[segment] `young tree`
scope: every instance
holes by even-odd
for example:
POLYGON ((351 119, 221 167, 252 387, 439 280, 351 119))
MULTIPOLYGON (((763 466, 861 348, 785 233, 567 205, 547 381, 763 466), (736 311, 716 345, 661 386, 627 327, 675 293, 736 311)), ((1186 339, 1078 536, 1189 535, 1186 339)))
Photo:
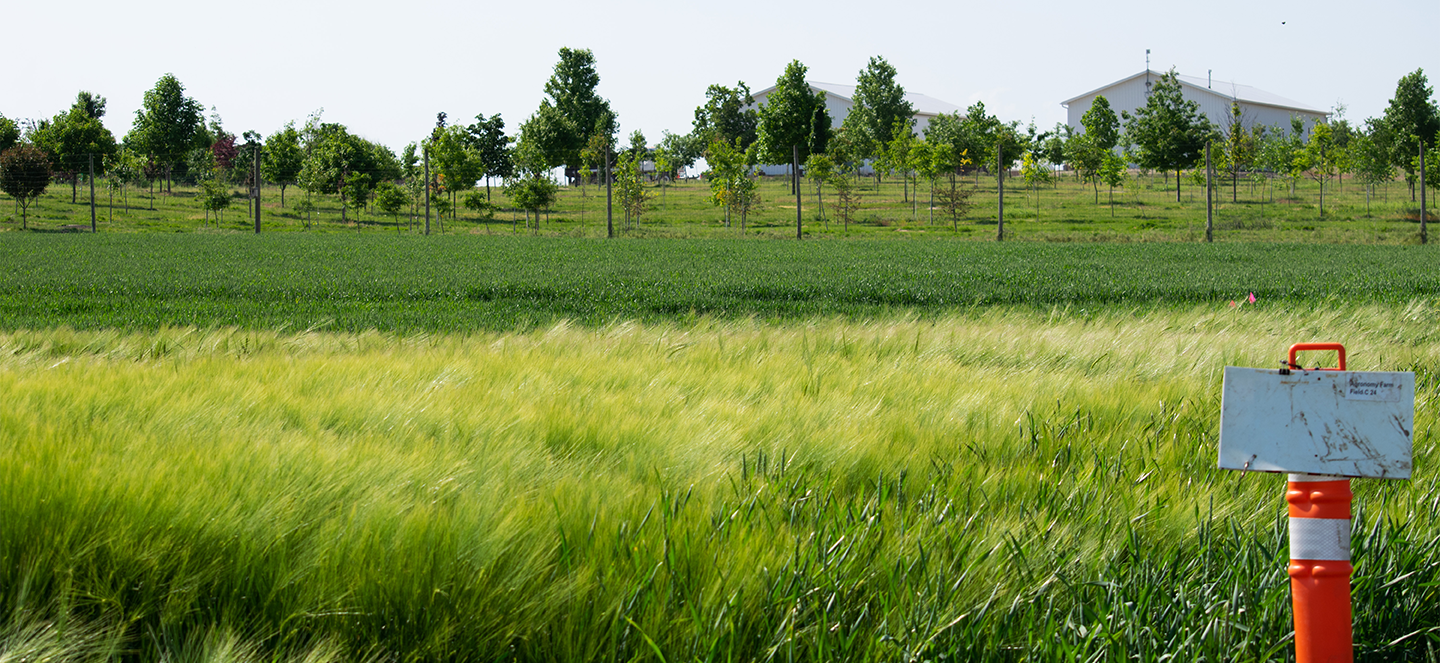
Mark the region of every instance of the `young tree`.
POLYGON ((0 152, 0 189, 15 199, 22 212, 22 229, 28 229, 28 206, 45 191, 50 181, 51 169, 49 157, 41 150, 32 145, 22 144, 0 152))
POLYGON ((21 132, 17 123, 0 114, 0 152, 7 150, 19 143, 21 136, 21 132))
POLYGON ((213 211, 217 216, 217 223, 223 222, 223 210, 229 207, 232 201, 232 195, 228 185, 224 180, 224 173, 217 167, 213 167, 210 171, 204 174, 200 182, 202 191, 201 198, 201 204, 206 213, 206 221, 208 225, 209 215, 213 211))
POLYGON ((184 86, 171 74, 165 74, 152 89, 145 93, 142 108, 137 110, 131 133, 127 140, 162 167, 166 180, 166 190, 169 191, 173 166, 181 162, 195 142, 196 137, 204 130, 203 105, 184 95, 184 86))
POLYGON ((805 78, 808 69, 796 59, 788 64, 784 72, 777 80, 777 85, 758 112, 759 117, 757 147, 759 161, 773 164, 790 163, 793 169, 808 158, 816 106, 824 106, 824 93, 812 92, 805 78), (798 150, 798 161, 795 154, 798 150))
POLYGON ((619 156, 615 171, 614 193, 624 213, 627 227, 633 226, 638 228, 647 203, 652 196, 644 188, 644 181, 641 169, 641 157, 639 152, 633 149, 626 151, 619 156))
POLYGON ((749 87, 743 82, 738 82, 734 88, 718 85, 710 85, 706 91, 706 102, 695 109, 692 133, 704 146, 717 139, 731 145, 738 139, 743 149, 748 149, 758 138, 758 113, 755 108, 749 87))
POLYGON ((1224 140, 1218 161, 1220 168, 1229 173, 1232 185, 1232 202, 1238 202, 1238 184, 1242 171, 1250 167, 1254 158, 1254 144, 1252 132, 1245 130, 1243 119, 1243 113, 1237 102, 1232 101, 1230 112, 1225 129, 1224 140))
POLYGON ((534 213, 535 229, 539 231, 540 211, 549 209, 557 198, 559 186, 543 172, 528 171, 506 182, 505 193, 516 206, 526 211, 526 224, 529 228, 530 213, 534 213))
POLYGON ((1091 107, 1082 115, 1081 124, 1084 129, 1084 134, 1091 136, 1090 140, 1094 146, 1107 151, 1113 150, 1119 142, 1120 134, 1120 122, 1107 99, 1103 96, 1097 96, 1092 103, 1091 107))
POLYGON ((1086 132, 1072 137, 1067 141, 1065 151, 1065 159, 1076 171, 1084 181, 1092 183, 1094 190, 1095 202, 1098 206, 1098 184, 1100 180, 1099 173, 1104 163, 1105 155, 1114 153, 1097 144, 1096 133, 1086 132))
POLYGON ((580 150, 596 131, 612 135, 619 129, 607 99, 598 96, 595 91, 600 79, 596 70, 594 54, 588 49, 571 49, 562 47, 559 52, 560 59, 544 89, 547 97, 534 115, 521 126, 521 141, 529 140, 537 150, 545 154, 545 160, 554 166, 565 165, 567 178, 577 178, 581 163, 580 150))
POLYGON ((301 145, 301 133, 295 128, 293 120, 265 139, 261 162, 261 171, 264 179, 281 187, 281 209, 285 207, 285 195, 287 187, 297 181, 304 164, 305 152, 301 145))
POLYGON ((1138 161, 1142 167, 1176 173, 1176 202, 1180 201, 1180 171, 1192 166, 1202 158, 1206 143, 1210 141, 1214 132, 1211 124, 1201 112, 1198 103, 1184 98, 1177 75, 1173 69, 1159 78, 1145 105, 1137 109, 1132 116, 1127 116, 1127 131, 1139 147, 1138 161))
POLYGON ((957 179, 958 175, 971 161, 964 151, 957 152, 951 143, 935 144, 931 151, 934 172, 945 173, 947 184, 938 190, 939 207, 952 219, 952 228, 958 231, 958 220, 969 211, 971 191, 965 188, 957 179))
POLYGON ((1366 188, 1366 216, 1370 217, 1370 206, 1375 185, 1387 182, 1394 178, 1394 167, 1391 163, 1385 146, 1374 139, 1376 120, 1370 120, 1367 131, 1357 133, 1351 140, 1349 149, 1351 170, 1366 188))
POLYGON ((1113 219, 1115 214, 1113 193, 1115 188, 1124 186, 1127 179, 1126 165, 1124 159, 1112 151, 1105 151, 1103 155, 1098 175, 1100 180, 1107 184, 1109 188, 1109 202, 1113 219))
POLYGON ((832 179, 836 171, 834 163, 828 154, 812 153, 805 163, 805 172, 808 178, 814 182, 816 195, 817 208, 820 220, 825 221, 824 202, 822 189, 824 183, 832 179))
POLYGON ((896 69, 882 57, 875 56, 870 58, 866 67, 859 72, 853 98, 853 106, 843 122, 856 139, 862 157, 874 157, 889 148, 897 133, 911 133, 915 111, 912 104, 906 100, 904 88, 895 81, 896 69))
POLYGON ((400 229, 398 221, 398 213, 408 204, 409 196, 401 188, 391 181, 383 181, 376 187, 374 195, 374 204, 382 213, 391 214, 398 233, 400 229))
POLYGON ((1337 170, 1337 156, 1338 149, 1334 144, 1333 132, 1327 123, 1317 123, 1312 130, 1309 139, 1304 148, 1295 158, 1295 167, 1319 184, 1319 214, 1323 221, 1324 214, 1325 187, 1329 180, 1333 178, 1337 170))
POLYGON ((1037 214, 1036 219, 1040 219, 1040 208, 1039 189, 1041 185, 1049 182, 1053 172, 1048 164, 1032 150, 1024 153, 1022 157, 1021 175, 1027 186, 1035 196, 1037 214))
POLYGON ((1399 79, 1395 93, 1384 113, 1384 122, 1391 163, 1405 171, 1407 180, 1410 184, 1411 201, 1415 200, 1414 190, 1415 170, 1413 163, 1422 143, 1427 146, 1434 145, 1440 130, 1440 112, 1433 99, 1433 90, 1421 68, 1399 79))
POLYGON ((99 172, 103 172, 105 162, 114 155, 118 147, 112 134, 97 118, 87 114, 83 109, 76 107, 57 115, 51 120, 40 123, 30 138, 35 145, 49 154, 53 168, 63 173, 63 177, 72 184, 72 203, 77 201, 79 173, 87 172, 91 158, 99 172))
POLYGON ((514 166, 509 148, 511 139, 505 135, 505 122, 498 113, 487 119, 483 114, 476 115, 476 122, 468 126, 470 146, 476 156, 481 173, 486 185, 486 199, 490 199, 490 180, 495 177, 504 178, 512 177, 514 173, 514 166))
POLYGON ((902 118, 897 122, 897 126, 893 127, 891 133, 892 138, 886 143, 881 146, 883 156, 880 161, 884 164, 886 171, 900 174, 904 183, 903 196, 904 202, 910 202, 909 196, 910 168, 910 154, 915 142, 913 133, 909 129, 911 121, 907 118, 902 118))
POLYGON ((731 224, 732 213, 739 212, 741 219, 741 232, 745 230, 746 215, 759 204, 758 190, 751 172, 756 152, 754 145, 749 150, 741 149, 738 138, 734 144, 717 140, 712 142, 705 158, 710 167, 709 181, 712 205, 724 207, 726 211, 725 222, 728 228, 731 224))
POLYGON ((836 170, 829 183, 836 193, 836 202, 832 207, 843 224, 844 230, 848 232, 848 227, 857 217, 863 203, 863 196, 846 168, 841 168, 836 170))

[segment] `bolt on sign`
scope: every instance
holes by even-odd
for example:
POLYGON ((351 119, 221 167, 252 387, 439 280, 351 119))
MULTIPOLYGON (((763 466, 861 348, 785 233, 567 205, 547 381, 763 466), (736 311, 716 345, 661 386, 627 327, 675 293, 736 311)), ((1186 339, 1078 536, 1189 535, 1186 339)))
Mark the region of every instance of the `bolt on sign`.
POLYGON ((1346 371, 1346 349, 1339 343, 1303 343, 1293 345, 1281 369, 1224 368, 1218 465, 1221 469, 1288 473, 1286 500, 1289 512, 1290 563, 1287 571, 1291 581, 1297 663, 1344 662, 1353 661, 1350 540, 1353 495, 1348 477, 1406 479, 1411 475, 1415 389, 1414 373, 1346 371), (1304 369, 1296 360, 1301 351, 1337 351, 1338 369, 1304 369))

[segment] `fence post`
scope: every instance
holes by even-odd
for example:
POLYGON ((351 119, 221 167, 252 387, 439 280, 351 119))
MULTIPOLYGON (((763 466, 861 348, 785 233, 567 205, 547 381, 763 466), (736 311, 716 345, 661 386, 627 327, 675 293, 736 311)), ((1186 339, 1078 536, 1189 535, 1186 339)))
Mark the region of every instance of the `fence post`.
POLYGON ((1420 211, 1420 238, 1421 244, 1427 244, 1427 223, 1425 169, 1425 146, 1422 139, 1420 142, 1420 155, 1419 159, 1420 169, 1419 177, 1421 206, 1420 211))
POLYGON ((607 238, 614 238, 613 212, 612 203, 612 187, 611 154, 609 142, 609 136, 606 140, 605 167, 604 173, 606 184, 606 203, 607 225, 607 238))
POLYGON ((428 154, 428 141, 423 150, 424 175, 425 207, 425 235, 430 235, 430 221, 431 217, 430 204, 430 174, 428 154))
POLYGON ((254 232, 259 235, 261 231, 261 190, 260 167, 261 151, 258 144, 254 150, 252 181, 252 195, 254 206, 254 232))
MULTIPOLYGON (((95 227, 95 154, 86 154, 86 157, 89 157, 89 169, 91 169, 91 232, 100 232, 95 227)), ((1425 194, 1421 192, 1421 197, 1425 194)))
POLYGON ((1003 144, 997 144, 997 159, 998 193, 998 214, 997 241, 1003 241, 1004 237, 1004 207, 1003 203, 1004 187, 1003 185, 1005 170, 1003 166, 1003 144))
POLYGON ((1207 142, 1205 149, 1206 187, 1206 222, 1205 241, 1209 243, 1213 242, 1213 219, 1212 192, 1213 188, 1211 154, 1211 143, 1207 142))
POLYGON ((792 145, 792 161, 795 165, 792 178, 795 191, 796 201, 796 240, 802 239, 802 209, 800 179, 800 175, 798 157, 798 145, 792 145))

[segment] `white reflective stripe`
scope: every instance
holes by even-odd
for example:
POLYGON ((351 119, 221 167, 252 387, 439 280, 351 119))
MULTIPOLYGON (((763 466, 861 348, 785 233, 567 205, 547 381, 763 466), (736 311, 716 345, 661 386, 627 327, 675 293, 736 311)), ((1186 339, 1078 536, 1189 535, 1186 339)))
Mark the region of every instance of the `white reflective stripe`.
POLYGON ((1346 480, 1347 477, 1323 475, 1303 474, 1298 474, 1292 473, 1288 475, 1288 481, 1293 482, 1322 482, 1329 481, 1346 480))
POLYGON ((1350 560, 1350 547, 1351 519, 1295 518, 1289 518, 1290 560, 1350 560))

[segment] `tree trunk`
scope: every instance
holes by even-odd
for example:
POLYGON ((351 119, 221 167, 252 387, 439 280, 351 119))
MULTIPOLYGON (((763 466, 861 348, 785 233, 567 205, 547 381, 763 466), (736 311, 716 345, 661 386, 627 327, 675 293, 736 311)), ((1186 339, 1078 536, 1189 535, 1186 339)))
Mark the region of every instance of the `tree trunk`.
POLYGON ((1179 203, 1181 202, 1181 170, 1177 168, 1176 189, 1176 202, 1179 203))

